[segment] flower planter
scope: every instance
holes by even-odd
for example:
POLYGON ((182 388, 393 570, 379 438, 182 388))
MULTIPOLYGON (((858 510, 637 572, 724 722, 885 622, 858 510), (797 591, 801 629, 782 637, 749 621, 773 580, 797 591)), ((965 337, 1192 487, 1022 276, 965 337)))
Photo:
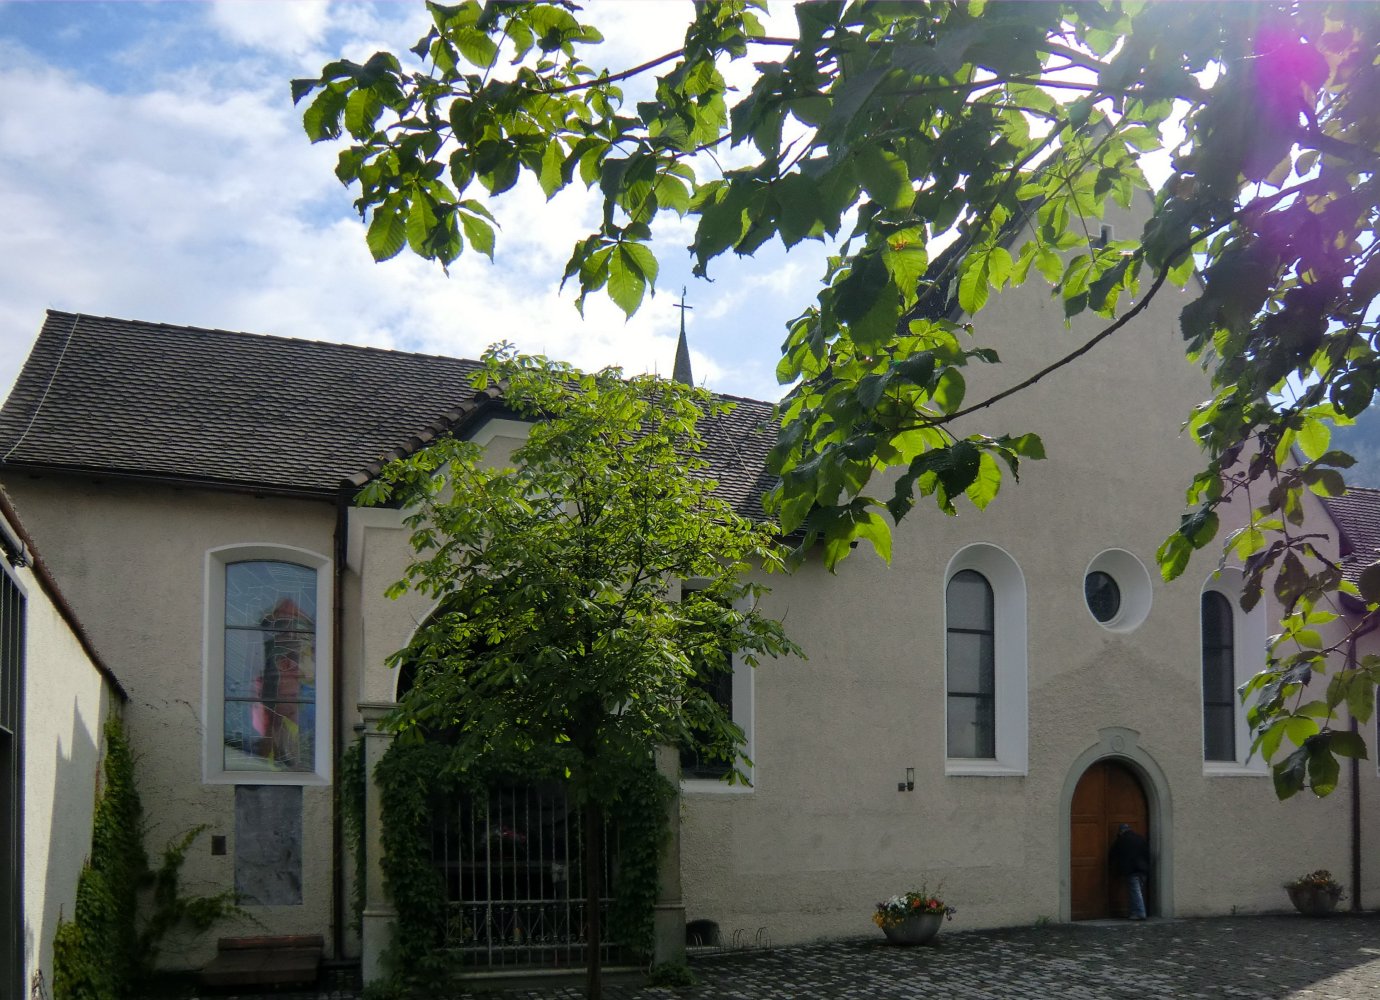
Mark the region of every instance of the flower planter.
POLYGON ((906 946, 922 945, 930 941, 938 932, 944 918, 943 913, 924 913, 908 917, 896 924, 882 927, 886 937, 891 944, 906 946))
POLYGON ((1327 916, 1333 913, 1342 894, 1341 888, 1337 886, 1298 885, 1285 887, 1296 910, 1302 914, 1315 917, 1327 916))

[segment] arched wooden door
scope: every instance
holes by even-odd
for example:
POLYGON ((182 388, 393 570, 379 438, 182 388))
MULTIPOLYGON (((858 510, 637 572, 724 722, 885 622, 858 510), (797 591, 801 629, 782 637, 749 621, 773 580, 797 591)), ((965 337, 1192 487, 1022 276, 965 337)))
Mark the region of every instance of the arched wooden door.
MULTIPOLYGON (((1127 916, 1128 906, 1124 881, 1111 877, 1107 854, 1122 822, 1148 838, 1150 834, 1147 799, 1140 780, 1128 767, 1113 760, 1101 760, 1090 766, 1080 779, 1073 795, 1070 820, 1070 867, 1071 917, 1075 920, 1127 916)), ((1147 899, 1147 905, 1153 909, 1153 900, 1147 899)))

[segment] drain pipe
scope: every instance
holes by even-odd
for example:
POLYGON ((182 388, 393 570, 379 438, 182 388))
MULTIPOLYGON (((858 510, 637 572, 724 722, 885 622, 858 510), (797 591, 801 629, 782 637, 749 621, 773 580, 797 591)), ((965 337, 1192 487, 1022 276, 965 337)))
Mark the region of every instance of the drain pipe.
POLYGON ((332 728, 333 756, 332 779, 332 954, 336 962, 343 960, 346 923, 346 905, 343 820, 340 805, 340 769, 344 744, 344 658, 343 653, 344 623, 344 578, 347 556, 349 496, 343 487, 336 497, 336 520, 334 540, 332 650, 332 702, 333 724, 332 728))

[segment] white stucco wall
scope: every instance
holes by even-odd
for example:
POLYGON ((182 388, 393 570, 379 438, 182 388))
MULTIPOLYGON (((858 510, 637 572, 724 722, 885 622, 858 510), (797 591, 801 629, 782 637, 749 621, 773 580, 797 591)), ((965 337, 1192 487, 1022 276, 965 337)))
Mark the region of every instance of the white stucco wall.
MULTIPOLYGON (((25 597, 25 622, 22 750, 24 982, 28 988, 39 976, 46 986, 52 983, 53 939, 59 920, 73 918, 78 877, 91 848, 92 823, 105 720, 117 697, 29 567, 6 567, 0 571, 11 573, 25 597)), ((0 523, 13 531, 7 520, 0 516, 0 523)))
MULTIPOLYGON (((1185 298, 1170 291, 1138 320, 1074 364, 1011 400, 962 422, 958 432, 1039 432, 1050 458, 1024 465, 1019 485, 1008 478, 997 501, 982 514, 963 504, 958 518, 943 517, 924 499, 897 531, 893 564, 886 567, 862 546, 831 579, 816 560, 793 577, 773 579, 767 612, 781 617, 810 660, 764 664, 756 670, 755 790, 741 795, 685 795, 682 850, 687 917, 718 920, 725 939, 741 928, 751 941, 760 927, 777 943, 869 932, 873 902, 922 882, 941 883, 964 928, 1013 924, 1068 916, 1068 817, 1062 797, 1109 729, 1122 726, 1164 781, 1160 837, 1164 902, 1178 915, 1276 910, 1288 905, 1279 884, 1316 866, 1347 870, 1346 785, 1329 799, 1277 802, 1268 775, 1205 775, 1203 771, 1199 599, 1217 554, 1200 552, 1180 579, 1166 585, 1155 568, 1155 548, 1177 524, 1185 488, 1202 459, 1179 427, 1206 390, 1205 378, 1184 360, 1176 316, 1185 298), (1017 560, 1028 586, 1028 772, 1022 776, 945 775, 944 566, 957 551, 977 541, 997 545, 1017 560), (1127 550, 1148 569, 1152 604, 1142 625, 1114 633, 1095 623, 1083 600, 1082 578, 1093 557, 1110 548, 1127 550), (898 794, 907 767, 915 767, 916 790, 898 794)), ((1004 294, 990 306, 979 341, 997 347, 1004 364, 969 370, 969 403, 1013 383, 1084 341, 1101 323, 1083 316, 1066 331, 1058 303, 1033 290, 1004 294)))
MULTIPOLYGON (((203 782, 203 645, 206 553, 213 547, 242 544, 285 545, 331 556, 336 511, 331 503, 44 477, 7 482, 28 527, 94 642, 130 694, 124 715, 136 759, 136 779, 147 817, 146 845, 155 861, 165 844, 202 822, 210 827, 194 844, 183 869, 183 888, 189 894, 219 892, 235 886, 235 785, 203 782), (227 837, 226 855, 211 855, 212 835, 227 837)), ((175 937, 164 945, 159 962, 166 968, 196 968, 214 955, 216 938, 229 935, 323 933, 329 950, 332 909, 332 787, 313 784, 303 788, 302 905, 246 907, 260 923, 228 922, 195 940, 175 937)), ((330 661, 322 661, 318 670, 330 671, 330 661)))

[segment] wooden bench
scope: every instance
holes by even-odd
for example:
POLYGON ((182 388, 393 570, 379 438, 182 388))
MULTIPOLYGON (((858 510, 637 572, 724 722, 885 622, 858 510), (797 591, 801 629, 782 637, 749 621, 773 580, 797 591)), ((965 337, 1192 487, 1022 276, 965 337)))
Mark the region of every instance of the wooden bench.
POLYGON ((314 984, 317 979, 325 941, 321 935, 288 935, 232 938, 220 938, 217 943, 217 956, 200 971, 200 983, 208 987, 230 987, 253 986, 275 987, 314 984))

